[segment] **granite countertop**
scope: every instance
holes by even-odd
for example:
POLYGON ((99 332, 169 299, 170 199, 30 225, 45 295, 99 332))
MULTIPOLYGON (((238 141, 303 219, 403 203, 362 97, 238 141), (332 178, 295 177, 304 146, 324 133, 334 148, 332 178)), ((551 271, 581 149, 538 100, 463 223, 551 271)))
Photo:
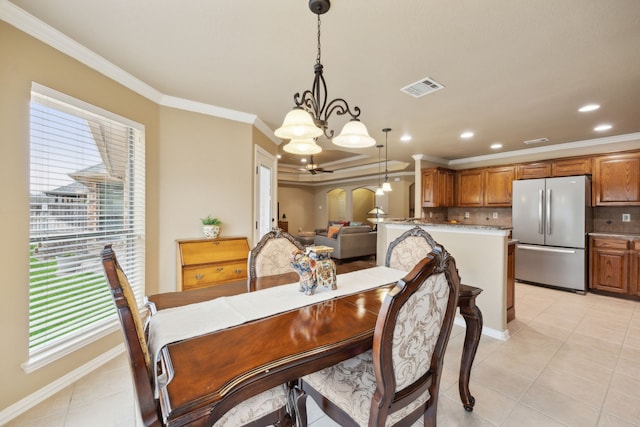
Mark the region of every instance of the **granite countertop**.
POLYGON ((484 225, 478 224, 452 223, 437 223, 415 220, 384 220, 380 223, 387 224, 412 225, 429 226, 447 228, 460 228, 480 230, 509 230, 513 228, 509 226, 484 225))
POLYGON ((610 237, 636 238, 640 238, 640 234, 636 233, 614 232, 592 232, 588 233, 589 236, 610 237))

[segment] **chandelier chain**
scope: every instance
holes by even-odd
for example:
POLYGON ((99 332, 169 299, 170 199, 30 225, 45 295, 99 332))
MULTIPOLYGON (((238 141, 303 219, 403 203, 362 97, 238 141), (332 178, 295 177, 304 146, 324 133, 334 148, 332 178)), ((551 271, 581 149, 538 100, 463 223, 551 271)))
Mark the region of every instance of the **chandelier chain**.
POLYGON ((317 54, 316 63, 319 64, 321 63, 321 21, 319 13, 317 16, 317 54))

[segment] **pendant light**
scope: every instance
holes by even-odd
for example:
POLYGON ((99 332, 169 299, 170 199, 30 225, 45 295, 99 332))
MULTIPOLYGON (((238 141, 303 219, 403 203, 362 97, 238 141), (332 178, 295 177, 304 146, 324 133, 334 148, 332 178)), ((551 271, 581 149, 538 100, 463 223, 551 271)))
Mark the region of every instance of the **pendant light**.
POLYGON ((309 0, 309 8, 317 17, 317 53, 312 88, 294 94, 294 108, 285 116, 282 126, 275 131, 275 136, 284 139, 303 139, 316 138, 323 135, 327 138, 331 138, 334 145, 350 148, 361 148, 374 146, 376 142, 368 133, 366 126, 359 119, 361 111, 357 105, 351 108, 345 99, 339 97, 329 101, 327 86, 323 73, 323 66, 321 62, 321 23, 320 16, 330 10, 330 0, 309 0), (334 137, 334 130, 330 128, 328 121, 334 111, 339 116, 346 115, 351 118, 344 126, 340 134, 334 137))
POLYGON ((387 165, 388 161, 388 132, 391 131, 391 128, 385 128, 384 127, 383 132, 385 132, 385 179, 381 189, 385 192, 393 191, 390 183, 389 181, 387 165))
POLYGON ((379 156, 378 169, 379 169, 378 176, 378 186, 376 190, 375 195, 378 196, 384 195, 384 191, 381 185, 381 165, 380 167, 381 161, 381 149, 384 145, 379 144, 375 147, 377 147, 379 152, 379 156))

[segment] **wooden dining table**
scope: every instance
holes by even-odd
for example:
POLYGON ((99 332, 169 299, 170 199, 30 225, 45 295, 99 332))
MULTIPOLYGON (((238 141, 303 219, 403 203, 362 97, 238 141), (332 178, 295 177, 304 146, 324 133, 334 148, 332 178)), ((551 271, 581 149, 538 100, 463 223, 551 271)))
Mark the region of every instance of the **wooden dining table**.
MULTIPOLYGON (((172 380, 160 390, 159 398, 163 417, 168 426, 196 425, 211 425, 232 407, 252 396, 276 386, 294 381, 301 377, 357 355, 371 349, 377 316, 385 295, 396 283, 320 302, 167 345, 168 362, 173 372, 172 380)), ((147 298, 159 310, 255 291, 298 281, 295 272, 258 278, 249 282, 235 282, 198 290, 151 295, 147 298)), ((472 411, 475 401, 469 390, 469 376, 479 341, 482 327, 482 315, 474 301, 482 289, 461 285, 458 306, 467 326, 460 367, 459 390, 464 409, 472 411)))

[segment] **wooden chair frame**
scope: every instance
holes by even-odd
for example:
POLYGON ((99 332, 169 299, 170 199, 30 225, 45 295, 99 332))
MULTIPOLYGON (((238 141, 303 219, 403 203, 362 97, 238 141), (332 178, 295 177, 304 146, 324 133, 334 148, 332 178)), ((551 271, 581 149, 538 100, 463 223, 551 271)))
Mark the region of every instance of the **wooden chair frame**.
MULTIPOLYGON (((378 316, 374 334, 373 351, 373 362, 377 386, 371 402, 369 426, 384 426, 388 415, 405 406, 428 390, 431 397, 396 425, 409 426, 424 415, 424 426, 436 426, 436 419, 438 395, 444 355, 452 328, 456 310, 460 281, 454 260, 441 245, 435 244, 431 253, 421 260, 409 274, 399 281, 397 285, 386 296, 378 316), (412 384, 396 392, 396 384, 392 361, 392 343, 395 323, 401 308, 408 299, 430 275, 444 273, 449 287, 449 294, 441 329, 432 355, 428 372, 412 384)), ((299 427, 306 427, 306 396, 311 395, 323 411, 342 426, 357 426, 354 420, 326 397, 315 390, 301 378, 297 388, 297 408, 299 427)))

